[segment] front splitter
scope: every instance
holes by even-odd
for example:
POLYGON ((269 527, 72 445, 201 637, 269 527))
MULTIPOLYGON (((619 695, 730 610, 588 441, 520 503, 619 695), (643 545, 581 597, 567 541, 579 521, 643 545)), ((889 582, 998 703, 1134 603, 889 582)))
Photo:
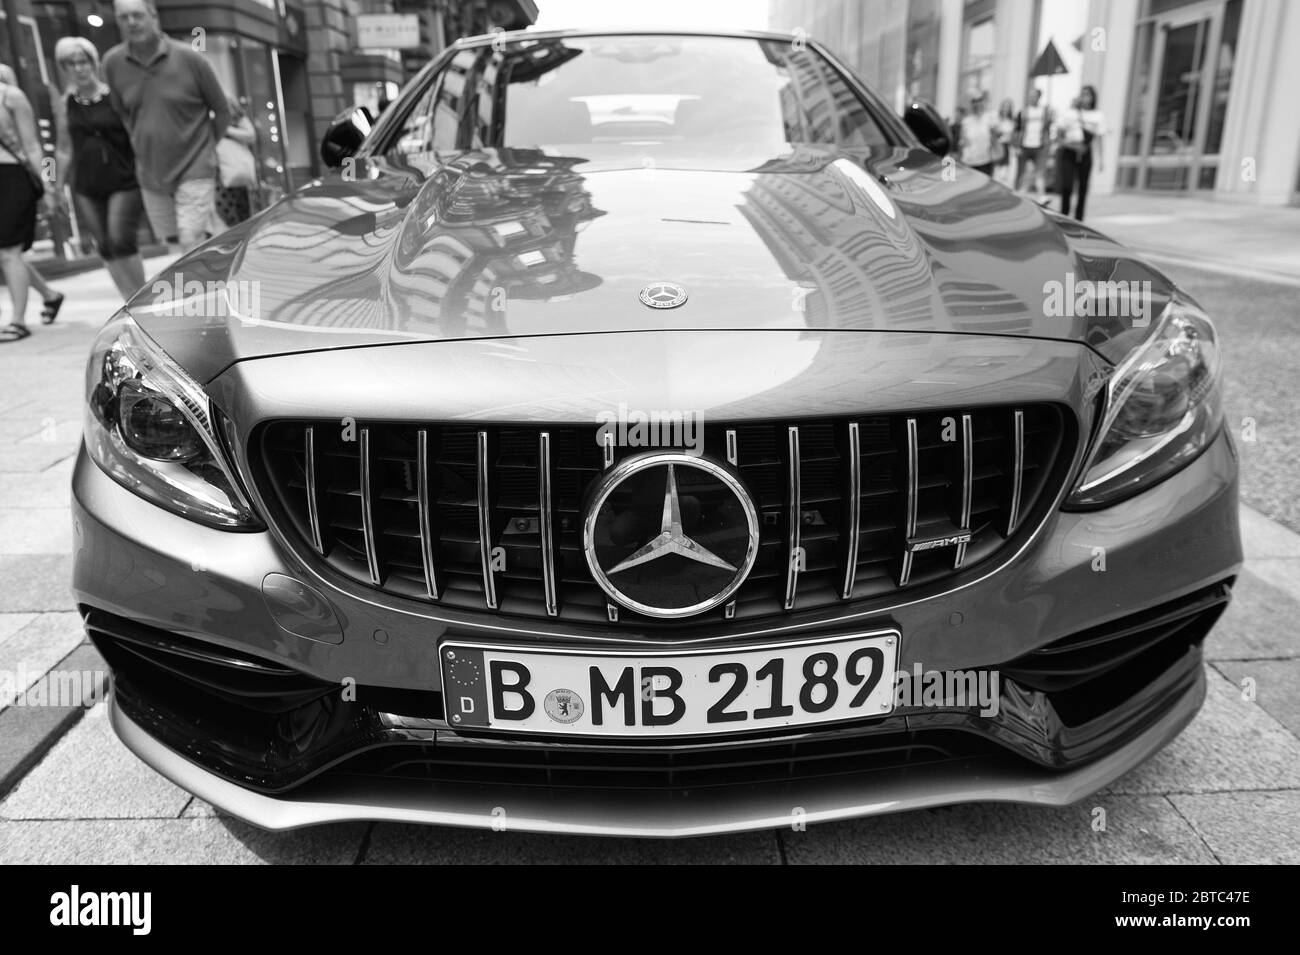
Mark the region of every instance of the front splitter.
POLYGON ((310 783, 285 796, 269 796, 247 790, 200 767, 162 744, 124 713, 113 696, 109 703, 112 726, 127 747, 158 773, 222 811, 264 829, 280 830, 347 821, 382 821, 563 834, 674 838, 790 827, 794 821, 806 825, 970 802, 1003 802, 1063 806, 1085 798, 1127 773, 1176 737, 1194 717, 1205 697, 1206 681, 1203 667, 1194 682, 1163 715, 1127 744, 1095 762, 1064 772, 1048 772, 1011 757, 982 758, 824 778, 677 793, 568 789, 336 778, 310 783))

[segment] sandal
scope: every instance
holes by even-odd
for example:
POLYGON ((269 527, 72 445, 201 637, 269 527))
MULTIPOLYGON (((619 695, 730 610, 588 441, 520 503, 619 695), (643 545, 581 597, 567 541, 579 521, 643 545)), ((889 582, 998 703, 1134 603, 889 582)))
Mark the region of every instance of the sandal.
POLYGON ((47 325, 53 323, 57 317, 65 298, 64 293, 57 293, 54 298, 43 300, 44 307, 41 312, 41 317, 42 323, 47 325))
POLYGON ((6 343, 18 341, 30 336, 30 331, 23 325, 11 324, 0 329, 0 343, 6 343))

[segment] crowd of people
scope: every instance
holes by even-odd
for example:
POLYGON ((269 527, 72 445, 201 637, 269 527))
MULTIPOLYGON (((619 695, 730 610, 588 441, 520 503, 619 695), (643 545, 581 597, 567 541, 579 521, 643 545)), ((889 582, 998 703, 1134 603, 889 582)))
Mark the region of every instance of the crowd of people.
POLYGON ((22 256, 34 245, 38 208, 59 212, 69 191, 79 223, 90 235, 118 291, 127 299, 146 281, 137 238, 145 215, 156 238, 175 252, 184 252, 251 214, 251 194, 258 182, 252 150, 257 134, 237 100, 227 95, 203 54, 163 33, 153 0, 114 0, 114 13, 123 41, 100 58, 94 44, 81 37, 64 37, 57 42, 54 53, 61 86, 55 103, 56 135, 55 176, 48 177, 32 105, 9 69, 0 65, 0 264, 13 312, 10 323, 0 326, 0 344, 28 338, 26 318, 30 288, 43 296, 42 322, 55 321, 63 299, 22 256))
POLYGON ((1024 107, 1017 111, 1011 99, 1003 100, 995 115, 989 108, 988 95, 980 90, 971 95, 966 106, 959 107, 951 129, 955 152, 963 162, 1006 186, 1035 195, 1040 204, 1046 202, 1045 193, 1059 195, 1060 213, 1083 221, 1090 179, 1094 167, 1101 172, 1104 117, 1098 107, 1096 89, 1085 84, 1068 109, 1058 114, 1042 101, 1042 91, 1033 88, 1024 107))

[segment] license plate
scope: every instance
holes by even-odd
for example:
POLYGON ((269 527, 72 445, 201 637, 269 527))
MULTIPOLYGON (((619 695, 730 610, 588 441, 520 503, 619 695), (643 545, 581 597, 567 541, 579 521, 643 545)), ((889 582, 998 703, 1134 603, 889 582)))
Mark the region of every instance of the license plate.
POLYGON ((581 652, 446 642, 439 648, 449 723, 458 728, 480 728, 525 733, 636 737, 709 735, 757 729, 814 725, 887 715, 894 707, 894 675, 900 638, 898 631, 877 631, 842 637, 734 650, 594 651, 581 652))

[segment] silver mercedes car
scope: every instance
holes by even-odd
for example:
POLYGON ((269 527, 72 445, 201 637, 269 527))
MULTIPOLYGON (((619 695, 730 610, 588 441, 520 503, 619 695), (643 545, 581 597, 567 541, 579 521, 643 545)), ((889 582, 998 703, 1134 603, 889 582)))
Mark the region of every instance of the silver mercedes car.
POLYGON ((320 148, 331 172, 177 261, 106 323, 88 359, 84 442, 74 475, 75 594, 89 634, 113 669, 112 723, 126 746, 161 774, 225 812, 272 830, 360 818, 554 832, 673 836, 776 827, 983 799, 1065 805, 1100 789, 1165 745, 1194 717, 1205 693, 1201 646, 1240 572, 1236 453, 1223 421, 1215 328, 1193 299, 1134 253, 952 161, 946 124, 923 102, 896 115, 818 45, 780 34, 525 33, 464 39, 443 53, 377 118, 360 108, 336 119, 320 148))

